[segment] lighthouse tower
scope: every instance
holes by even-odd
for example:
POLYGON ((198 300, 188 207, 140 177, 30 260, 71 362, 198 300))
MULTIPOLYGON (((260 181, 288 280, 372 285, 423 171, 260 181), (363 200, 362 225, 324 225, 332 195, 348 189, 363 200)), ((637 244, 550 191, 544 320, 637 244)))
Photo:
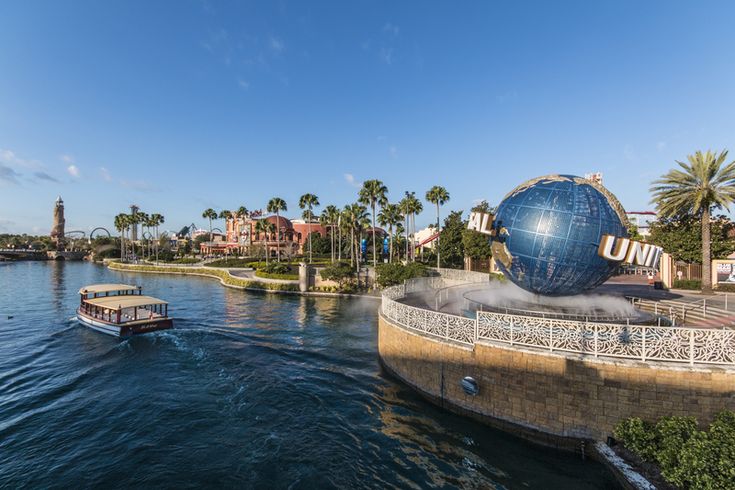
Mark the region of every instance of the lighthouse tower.
POLYGON ((58 197, 55 204, 53 226, 50 235, 56 247, 56 251, 63 251, 65 248, 65 228, 64 207, 64 203, 60 195, 58 197))

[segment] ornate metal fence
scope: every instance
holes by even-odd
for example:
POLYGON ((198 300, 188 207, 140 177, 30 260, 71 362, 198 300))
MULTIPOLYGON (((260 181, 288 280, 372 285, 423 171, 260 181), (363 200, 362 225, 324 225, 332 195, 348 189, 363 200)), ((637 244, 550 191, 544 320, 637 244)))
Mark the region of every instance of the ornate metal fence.
POLYGON ((432 336, 469 345, 481 340, 533 347, 553 352, 567 352, 599 357, 622 358, 644 361, 662 361, 692 364, 714 364, 735 366, 735 330, 718 330, 629 325, 571 321, 486 312, 477 312, 474 318, 448 314, 408 305, 398 301, 413 292, 422 292, 446 285, 436 278, 423 278, 409 281, 405 284, 388 288, 383 292, 382 311, 384 316, 404 327, 432 336))

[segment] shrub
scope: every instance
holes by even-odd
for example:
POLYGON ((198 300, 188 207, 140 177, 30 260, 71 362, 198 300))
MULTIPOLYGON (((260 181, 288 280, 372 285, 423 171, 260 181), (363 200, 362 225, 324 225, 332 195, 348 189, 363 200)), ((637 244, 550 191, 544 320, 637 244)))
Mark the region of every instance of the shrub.
POLYGON ((222 259, 214 261, 208 263, 207 266, 213 267, 217 267, 238 268, 250 267, 251 260, 247 259, 229 258, 230 259, 222 259))
POLYGON ((673 285, 673 289, 697 290, 701 289, 701 280, 674 280, 673 285))
POLYGON ((716 287, 717 291, 725 292, 729 292, 730 293, 735 292, 735 284, 718 284, 714 287, 716 287))
POLYGON ((671 482, 680 486, 700 489, 735 489, 735 412, 729 411, 724 411, 717 416, 707 432, 697 430, 681 449, 680 458, 680 466, 675 472, 676 481, 671 482))
POLYGON ((656 462, 660 467, 662 476, 670 483, 682 488, 735 490, 735 412, 726 410, 718 414, 707 431, 698 430, 696 420, 692 417, 664 417, 654 426, 637 418, 624 419, 615 427, 614 434, 626 447, 644 460, 656 462))
POLYGON ((273 262, 258 268, 258 272, 263 272, 269 274, 287 274, 293 272, 291 266, 277 262, 273 262))
POLYGON ((678 476, 678 471, 680 467, 680 456, 682 448, 697 430, 697 422, 695 417, 681 417, 673 416, 661 418, 656 425, 655 429, 658 446, 655 450, 655 458, 659 465, 663 476, 669 481, 677 485, 683 485, 678 476))
POLYGON ((419 263, 410 263, 406 265, 399 263, 390 263, 388 264, 381 264, 377 266, 377 282, 381 287, 385 287, 403 283, 405 280, 417 277, 424 277, 428 275, 428 271, 427 267, 419 263))
POLYGON ((324 268, 320 271, 320 277, 324 280, 331 280, 338 283, 340 290, 344 290, 346 283, 350 282, 355 276, 355 270, 351 267, 349 263, 341 262, 336 263, 324 268))
POLYGON ((632 417, 622 421, 615 427, 613 432, 615 437, 621 440, 626 447, 644 460, 649 461, 654 461, 657 450, 656 437, 653 425, 637 417, 632 417))

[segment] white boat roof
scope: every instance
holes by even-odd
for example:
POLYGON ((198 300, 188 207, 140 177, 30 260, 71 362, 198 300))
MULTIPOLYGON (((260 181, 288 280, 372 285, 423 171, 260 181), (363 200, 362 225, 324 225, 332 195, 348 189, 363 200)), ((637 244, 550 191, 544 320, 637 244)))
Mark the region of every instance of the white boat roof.
POLYGON ((101 297, 83 300, 88 304, 114 310, 128 308, 138 307, 161 304, 167 304, 167 302, 154 297, 142 295, 122 295, 120 296, 111 296, 101 297))
POLYGON ((137 290, 141 288, 140 286, 123 284, 95 284, 93 285, 89 285, 84 287, 79 290, 79 294, 84 294, 103 293, 117 291, 122 291, 137 290))

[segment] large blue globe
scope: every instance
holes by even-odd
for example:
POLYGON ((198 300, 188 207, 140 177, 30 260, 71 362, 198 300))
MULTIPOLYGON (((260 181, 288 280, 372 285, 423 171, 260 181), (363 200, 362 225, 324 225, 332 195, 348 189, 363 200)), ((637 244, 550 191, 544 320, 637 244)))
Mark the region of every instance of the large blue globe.
POLYGON ((513 282, 524 289, 534 293, 553 296, 574 295, 593 288, 605 282, 615 272, 617 265, 600 257, 597 252, 601 237, 606 234, 617 236, 628 236, 624 223, 624 212, 617 199, 600 185, 579 177, 568 175, 552 175, 530 180, 518 187, 504 198, 498 208, 495 219, 496 229, 501 232, 493 244, 493 255, 500 270, 513 282))

